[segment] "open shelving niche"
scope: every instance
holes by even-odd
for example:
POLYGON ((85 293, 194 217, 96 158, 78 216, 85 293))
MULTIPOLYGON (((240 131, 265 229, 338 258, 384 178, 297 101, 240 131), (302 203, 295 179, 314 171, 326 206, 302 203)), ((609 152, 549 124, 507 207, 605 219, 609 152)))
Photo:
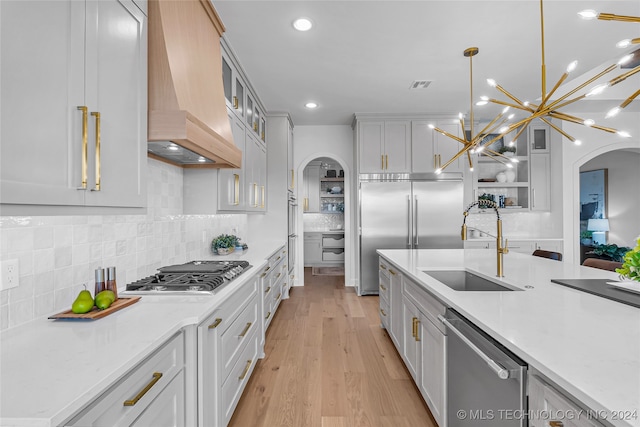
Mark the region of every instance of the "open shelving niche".
POLYGON ((320 177, 320 213, 343 214, 344 210, 344 177, 320 177), (341 187, 341 193, 337 194, 329 192, 330 189, 337 186, 341 187), (342 209, 338 208, 341 204, 342 209))

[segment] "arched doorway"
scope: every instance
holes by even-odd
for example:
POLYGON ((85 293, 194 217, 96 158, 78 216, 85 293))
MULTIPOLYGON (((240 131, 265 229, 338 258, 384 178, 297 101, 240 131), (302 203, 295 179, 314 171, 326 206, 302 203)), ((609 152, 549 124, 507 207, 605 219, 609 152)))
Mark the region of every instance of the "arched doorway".
POLYGON ((341 268, 345 277, 345 285, 350 285, 349 280, 352 271, 353 231, 351 226, 352 214, 350 183, 350 172, 345 162, 337 156, 329 153, 318 153, 304 160, 300 165, 298 171, 297 195, 298 205, 298 259, 296 275, 299 279, 299 283, 303 284, 305 266, 309 268, 315 267, 318 273, 338 274, 341 268))

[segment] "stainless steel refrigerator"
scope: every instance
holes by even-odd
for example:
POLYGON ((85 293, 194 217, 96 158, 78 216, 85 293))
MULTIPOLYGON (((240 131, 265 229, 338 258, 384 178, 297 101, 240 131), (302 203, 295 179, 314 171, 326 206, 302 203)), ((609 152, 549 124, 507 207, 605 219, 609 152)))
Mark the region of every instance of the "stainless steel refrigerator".
POLYGON ((378 294, 379 289, 378 276, 378 260, 377 249, 447 249, 464 247, 459 233, 463 218, 463 186, 462 175, 457 173, 443 173, 439 175, 424 173, 420 174, 360 174, 359 193, 360 254, 360 273, 358 295, 378 294))

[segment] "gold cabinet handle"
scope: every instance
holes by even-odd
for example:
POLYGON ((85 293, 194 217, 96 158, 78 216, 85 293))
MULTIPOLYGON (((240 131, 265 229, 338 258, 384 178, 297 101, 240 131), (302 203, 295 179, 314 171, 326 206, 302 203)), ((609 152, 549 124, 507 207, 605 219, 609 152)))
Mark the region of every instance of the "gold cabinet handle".
POLYGON ((281 259, 281 256, 277 256, 279 257, 276 259, 276 262, 281 259))
POLYGON ((249 322, 245 327, 245 328, 241 334, 240 333, 239 337, 244 337, 248 331, 251 327, 252 326, 252 322, 249 322))
POLYGON ((420 323, 419 319, 415 318, 415 341, 420 341, 419 332, 419 327, 420 323))
POLYGON ((239 101, 237 97, 238 96, 233 96, 233 105, 234 109, 238 109, 239 107, 239 101))
POLYGON ((386 270, 387 269, 385 265, 381 264, 380 263, 380 268, 384 270, 386 270))
POLYGON ((90 191, 100 191, 101 187, 101 116, 99 112, 91 112, 91 115, 95 117, 95 176, 95 187, 90 191))
POLYGON ((382 309, 380 309, 381 314, 386 317, 387 316, 386 312, 382 309))
POLYGON ((256 208, 257 208, 259 204, 258 201, 258 187, 257 183, 253 183, 254 191, 254 202, 253 207, 256 208))
POLYGON ((254 131, 256 131, 257 133, 258 129, 258 123, 256 122, 254 122, 253 127, 254 131))
POLYGON ((261 201, 260 208, 265 208, 265 192, 266 194, 265 186, 261 186, 261 201))
POLYGON ((389 268, 389 272, 393 275, 396 275, 397 274, 394 270, 390 269, 389 268))
POLYGON ((303 203, 303 208, 306 212, 309 208, 308 198, 304 198, 303 203))
POLYGON ((385 169, 388 170, 388 155, 385 154, 385 169))
POLYGON ((281 275, 281 273, 278 273, 276 277, 276 281, 281 275))
POLYGON ((81 163, 82 161, 81 170, 81 187, 77 189, 80 189, 82 190, 87 188, 87 173, 88 151, 88 108, 85 106, 78 106, 77 109, 82 111, 82 150, 81 163))
POLYGON ((434 169, 437 169, 438 165, 437 167, 437 154, 434 154, 433 157, 433 161, 434 169))
POLYGON ((380 288, 384 291, 388 290, 387 289, 384 285, 380 284, 380 288))
POLYGON ((291 169, 291 187, 293 190, 294 186, 294 182, 295 184, 294 177, 294 169, 291 169))
POLYGON ((384 155, 381 155, 381 169, 384 170, 384 155))
POLYGON ((208 329, 215 329, 222 321, 222 319, 220 318, 216 318, 213 323, 208 326, 208 329))
POLYGON ((416 333, 416 320, 417 320, 414 316, 412 319, 412 337, 414 337, 415 339, 416 333))
POLYGON ((261 138, 264 142, 265 140, 265 133, 263 130, 261 133, 261 138))
POLYGON ((438 166, 441 167, 442 167, 441 156, 441 154, 438 154, 438 166))
POLYGON ((270 315, 271 317, 271 312, 270 310, 267 314, 267 317, 266 315, 265 319, 269 319, 270 315))
POLYGON ((234 202, 233 204, 237 206, 239 203, 240 179, 239 174, 234 174, 234 202))
POLYGON ((282 294, 280 293, 279 293, 276 298, 276 300, 279 300, 281 298, 282 294))
POLYGON ((271 289, 270 285, 269 288, 268 286, 265 290, 265 293, 268 293, 271 289))
POLYGON ((136 395, 133 399, 124 401, 123 406, 134 406, 152 387, 162 378, 163 374, 158 372, 154 372, 152 380, 136 395))
POLYGON ((260 278, 264 278, 267 274, 266 271, 264 274, 263 272, 260 276, 260 278))
POLYGON ((242 373, 239 377, 238 379, 241 381, 242 379, 243 381, 248 372, 252 362, 252 360, 248 360, 246 364, 245 368, 242 373))

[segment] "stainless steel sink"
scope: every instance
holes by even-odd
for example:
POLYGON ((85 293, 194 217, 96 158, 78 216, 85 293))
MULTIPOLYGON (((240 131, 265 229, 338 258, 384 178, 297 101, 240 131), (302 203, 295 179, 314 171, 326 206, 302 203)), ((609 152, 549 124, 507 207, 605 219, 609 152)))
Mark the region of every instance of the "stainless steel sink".
POLYGON ((456 291, 506 291, 521 290, 516 288, 510 288, 494 282, 485 278, 464 270, 423 270, 423 272, 456 291))

